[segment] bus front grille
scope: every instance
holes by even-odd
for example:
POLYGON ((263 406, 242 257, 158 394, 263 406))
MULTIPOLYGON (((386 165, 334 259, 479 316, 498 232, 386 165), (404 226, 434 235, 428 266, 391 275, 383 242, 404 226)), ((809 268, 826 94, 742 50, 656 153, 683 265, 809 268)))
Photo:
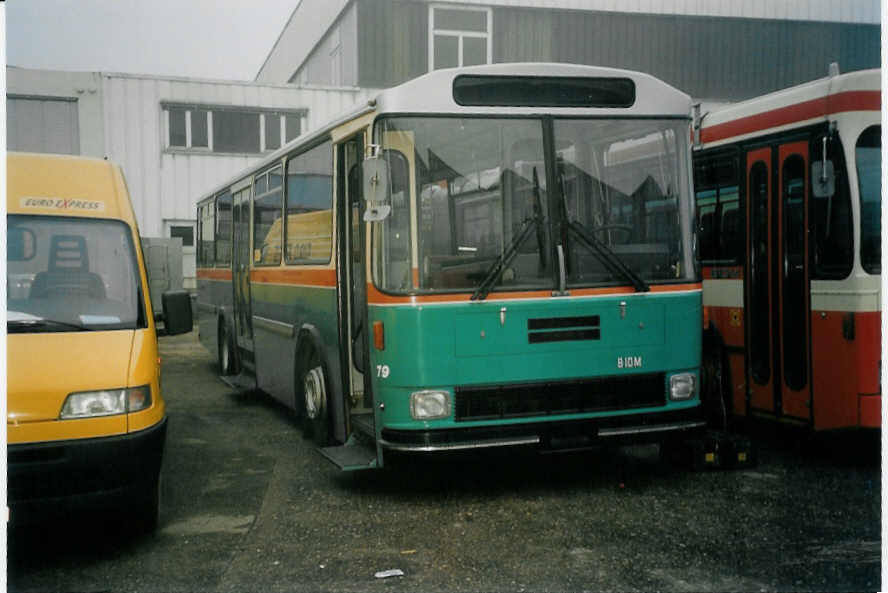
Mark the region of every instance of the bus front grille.
POLYGON ((470 421, 620 410, 665 406, 665 377, 662 373, 615 376, 568 381, 459 387, 455 388, 455 421, 470 421))

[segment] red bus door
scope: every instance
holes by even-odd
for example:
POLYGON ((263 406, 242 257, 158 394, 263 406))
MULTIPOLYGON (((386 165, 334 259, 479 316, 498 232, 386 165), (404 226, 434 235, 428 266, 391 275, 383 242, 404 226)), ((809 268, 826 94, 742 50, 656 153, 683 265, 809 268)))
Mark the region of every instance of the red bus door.
POLYGON ((809 333, 810 301, 808 258, 808 143, 803 141, 747 152, 747 205, 749 246, 747 255, 748 283, 747 287, 750 403, 750 409, 807 421, 811 418, 810 357, 810 337, 809 333))

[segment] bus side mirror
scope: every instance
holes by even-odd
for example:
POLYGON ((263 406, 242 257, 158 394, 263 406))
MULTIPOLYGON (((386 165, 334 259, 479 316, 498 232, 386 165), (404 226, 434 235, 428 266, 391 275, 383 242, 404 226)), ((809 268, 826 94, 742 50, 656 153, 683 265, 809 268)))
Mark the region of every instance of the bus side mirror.
POLYGON ((366 202, 366 208, 363 219, 369 222, 376 222, 384 220, 391 213, 390 196, 390 175, 387 161, 378 154, 374 154, 363 161, 362 169, 363 195, 366 202))
POLYGON ((169 336, 183 334, 192 331, 193 319, 190 293, 186 291, 169 291, 162 294, 162 302, 164 330, 164 334, 169 336))
POLYGON ((830 197, 835 194, 835 176, 834 165, 832 161, 827 160, 822 162, 818 161, 813 162, 811 166, 811 185, 813 195, 818 198, 830 197))

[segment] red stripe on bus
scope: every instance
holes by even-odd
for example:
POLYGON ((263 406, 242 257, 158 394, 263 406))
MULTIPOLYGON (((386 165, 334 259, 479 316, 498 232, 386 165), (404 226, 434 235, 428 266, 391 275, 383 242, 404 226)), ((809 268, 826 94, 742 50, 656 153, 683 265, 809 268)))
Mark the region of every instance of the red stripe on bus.
MULTIPOLYGON (((383 293, 371 284, 367 285, 368 304, 424 304, 466 302, 471 301, 471 293, 428 295, 392 295, 383 293)), ((497 292, 488 294, 486 300, 490 301, 524 299, 553 299, 551 290, 546 291, 508 292, 497 292)), ((609 287, 593 289, 570 289, 570 296, 575 297, 581 296, 628 295, 634 294, 634 291, 625 287, 609 287)), ((654 286, 650 287, 650 293, 662 293, 702 290, 702 283, 688 283, 684 284, 654 286)))
POLYGON ((851 111, 879 111, 881 107, 881 95, 879 91, 848 91, 839 94, 818 98, 735 120, 702 128, 701 133, 701 142, 706 143, 713 142, 799 122, 828 115, 851 111))
POLYGON ((287 284, 326 287, 336 288, 336 269, 253 269, 250 273, 251 282, 262 283, 287 284))

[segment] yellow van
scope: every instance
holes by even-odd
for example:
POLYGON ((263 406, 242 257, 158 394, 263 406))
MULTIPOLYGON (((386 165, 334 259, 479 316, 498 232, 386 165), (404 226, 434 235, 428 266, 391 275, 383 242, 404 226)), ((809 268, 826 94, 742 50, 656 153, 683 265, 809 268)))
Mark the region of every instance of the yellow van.
MULTIPOLYGON (((149 531, 157 525, 159 479, 167 422, 160 386, 160 359, 138 229, 121 168, 105 160, 56 155, 9 153, 7 159, 7 420, 8 499, 11 524, 27 522, 94 509, 121 509, 149 531)), ((180 333, 191 330, 191 308, 187 293, 164 294, 167 333, 180 333)))

